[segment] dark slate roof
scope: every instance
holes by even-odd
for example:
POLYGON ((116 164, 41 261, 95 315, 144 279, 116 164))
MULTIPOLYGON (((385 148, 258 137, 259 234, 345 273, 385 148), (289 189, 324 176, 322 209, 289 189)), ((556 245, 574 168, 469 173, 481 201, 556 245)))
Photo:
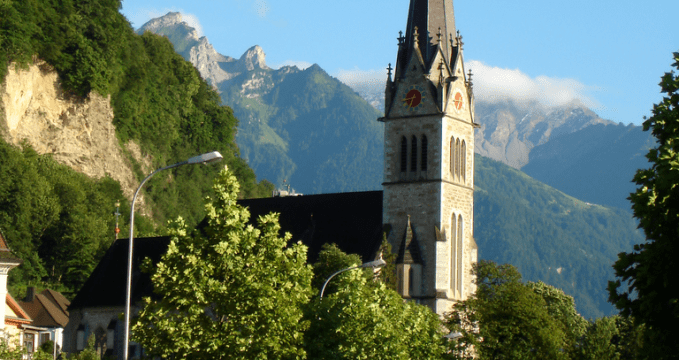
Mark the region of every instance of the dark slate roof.
MULTIPOLYGON (((441 32, 441 46, 444 54, 447 61, 450 62, 451 45, 450 41, 454 38, 456 34, 453 5, 452 0, 411 0, 409 10, 404 42, 406 51, 399 60, 402 65, 400 71, 405 71, 405 63, 410 57, 414 44, 413 35, 417 26, 419 35, 418 39, 420 51, 426 63, 428 64, 433 56, 438 42, 439 28, 441 32)), ((406 73, 402 72, 401 76, 406 73)))
MULTIPOLYGON (((129 243, 128 239, 118 239, 113 243, 69 306, 69 310, 77 308, 107 306, 124 306, 126 293, 127 263, 129 243)), ((132 289, 131 299, 132 303, 141 301, 142 297, 152 295, 152 285, 149 275, 140 271, 139 266, 142 260, 148 256, 154 263, 158 262, 167 249, 171 237, 156 237, 152 238, 134 238, 132 289)))
MULTIPOLYGON (((299 196, 297 197, 276 197, 259 199, 239 200, 239 204, 249 208, 251 215, 250 222, 254 224, 259 216, 274 212, 280 213, 279 221, 283 232, 290 232, 292 236, 291 242, 301 241, 309 247, 308 256, 308 263, 315 262, 322 245, 326 243, 335 243, 344 252, 360 255, 363 261, 373 260, 382 241, 382 191, 377 191, 299 196)), ((122 239, 114 242, 69 306, 69 310, 86 307, 115 306, 123 306, 125 301, 125 284, 127 268, 128 240, 122 239)), ((170 241, 169 237, 134 239, 132 297, 132 303, 140 301, 142 297, 152 295, 152 284, 149 276, 139 271, 139 262, 147 256, 157 263, 165 252, 170 241)))
POLYGON ((255 222, 258 216, 274 212, 280 213, 280 223, 282 230, 291 233, 293 242, 301 241, 309 247, 308 256, 308 263, 315 262, 323 244, 328 243, 335 243, 343 252, 360 255, 364 262, 373 260, 382 239, 382 191, 369 191, 367 192, 358 192, 299 196, 295 197, 277 197, 258 199, 240 200, 240 204, 249 208, 251 215, 251 222, 255 222))

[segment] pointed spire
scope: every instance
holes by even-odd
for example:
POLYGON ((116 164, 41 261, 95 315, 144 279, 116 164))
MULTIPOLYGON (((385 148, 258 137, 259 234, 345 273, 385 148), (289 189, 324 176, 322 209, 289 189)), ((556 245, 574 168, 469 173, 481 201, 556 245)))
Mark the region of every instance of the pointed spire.
POLYGON ((396 261, 397 264, 414 264, 422 264, 422 260, 420 252, 419 244, 416 237, 411 225, 410 219, 410 215, 408 215, 408 220, 404 236, 399 248, 398 255, 396 261))
POLYGON ((406 44, 411 52, 410 46, 419 46, 421 52, 426 62, 430 61, 437 44, 438 40, 435 36, 440 30, 441 35, 442 50, 448 61, 452 50, 448 45, 450 41, 449 34, 455 33, 455 26, 453 6, 453 0, 411 0, 406 31, 406 44), (419 33, 421 36, 417 45, 412 42, 415 27, 419 28, 419 33))
POLYGON ((472 73, 472 72, 471 68, 470 70, 469 68, 467 79, 467 85, 468 91, 470 94, 473 93, 472 73))
POLYGON ((392 81, 391 77, 392 73, 392 69, 393 70, 391 66, 391 63, 389 63, 388 66, 387 71, 388 69, 388 82, 390 83, 392 81))

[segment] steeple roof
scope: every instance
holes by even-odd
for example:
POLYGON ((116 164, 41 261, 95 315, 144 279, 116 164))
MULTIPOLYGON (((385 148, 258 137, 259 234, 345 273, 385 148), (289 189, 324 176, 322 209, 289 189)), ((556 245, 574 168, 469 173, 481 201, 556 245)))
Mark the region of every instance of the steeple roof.
POLYGON ((456 30, 455 25, 453 6, 453 0, 411 0, 408 16, 408 20, 404 42, 407 53, 406 59, 410 58, 415 42, 413 36, 417 26, 419 48, 424 60, 428 63, 433 56, 439 39, 438 36, 440 28, 440 45, 447 62, 450 63, 451 51, 451 43, 454 39, 456 30))
POLYGON ((407 224, 403 238, 400 245, 396 261, 396 264, 423 264, 422 259, 420 251, 419 243, 412 228, 410 220, 410 215, 408 215, 408 219, 407 224))

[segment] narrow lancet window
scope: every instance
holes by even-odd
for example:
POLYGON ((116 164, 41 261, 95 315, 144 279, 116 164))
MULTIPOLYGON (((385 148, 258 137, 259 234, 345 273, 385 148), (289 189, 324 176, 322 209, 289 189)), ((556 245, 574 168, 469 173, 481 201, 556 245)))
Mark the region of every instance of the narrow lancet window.
POLYGON ((454 165, 456 156, 455 145, 455 138, 451 136, 450 145, 450 174, 454 179, 454 165))
POLYGON ((400 171, 402 172, 406 172, 407 170, 407 140, 405 136, 403 136, 401 142, 401 148, 400 167, 400 171))
POLYGON ((451 245, 450 262, 450 287, 453 291, 455 289, 456 269, 456 261, 457 257, 456 253, 457 237, 457 221, 456 214, 453 213, 451 217, 451 240, 450 247, 451 245))
POLYGON ((411 171, 413 171, 413 172, 417 170, 417 138, 414 136, 412 136, 411 153, 411 171))
POLYGON ((456 148, 455 167, 455 175, 457 180, 459 180, 460 174, 460 139, 456 139, 455 148, 456 148))
POLYGON ((465 184, 466 182, 466 144, 464 140, 463 139, 461 146, 461 173, 462 180, 465 184))
POLYGON ((421 170, 426 172, 427 168, 427 163, 428 159, 427 156, 428 146, 428 142, 427 138, 424 134, 422 137, 421 146, 421 170))
POLYGON ((462 262, 463 256, 463 219, 460 214, 458 217, 458 226, 457 245, 456 249, 457 253, 457 262, 456 260, 457 269, 456 271, 457 275, 456 284, 458 296, 462 297, 462 282, 463 266, 462 262))

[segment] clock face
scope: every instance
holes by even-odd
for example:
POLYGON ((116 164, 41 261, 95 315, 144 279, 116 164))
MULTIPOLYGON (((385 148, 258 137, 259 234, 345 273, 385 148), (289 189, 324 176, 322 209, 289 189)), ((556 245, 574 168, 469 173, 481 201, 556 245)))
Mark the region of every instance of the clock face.
POLYGON ((415 107, 421 103, 422 98, 422 94, 416 89, 413 89, 408 92, 404 101, 408 107, 415 107))
POLYGON ((414 87, 407 92, 405 96, 402 100, 404 106, 411 110, 414 110, 423 106, 422 101, 424 95, 419 87, 414 87))
POLYGON ((454 106, 457 111, 461 110, 464 104, 464 101, 462 93, 459 91, 457 91, 454 96, 454 106))

